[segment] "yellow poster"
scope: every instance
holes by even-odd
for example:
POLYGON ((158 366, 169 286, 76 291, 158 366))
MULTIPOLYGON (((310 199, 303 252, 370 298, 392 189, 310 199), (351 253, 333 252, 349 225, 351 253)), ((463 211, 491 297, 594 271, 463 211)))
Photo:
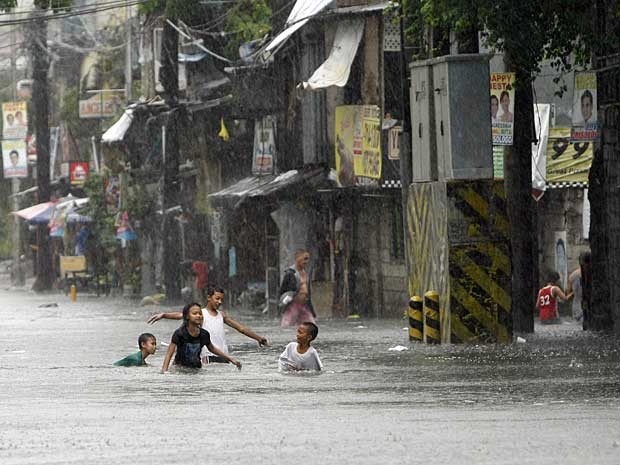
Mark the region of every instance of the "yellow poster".
POLYGON ((565 127, 558 127, 554 128, 550 128, 546 154, 547 176, 547 184, 587 184, 589 171, 593 157, 593 150, 592 143, 588 142, 571 142, 571 128, 565 127))
POLYGON ((349 186, 372 183, 381 178, 381 127, 379 107, 367 105, 368 106, 340 106, 336 108, 335 121, 336 130, 335 151, 335 161, 338 180, 341 186, 349 186))

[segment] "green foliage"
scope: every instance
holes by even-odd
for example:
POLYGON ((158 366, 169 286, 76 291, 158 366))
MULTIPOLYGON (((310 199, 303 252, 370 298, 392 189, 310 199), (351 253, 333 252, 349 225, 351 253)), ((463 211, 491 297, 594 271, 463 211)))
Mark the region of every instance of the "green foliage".
POLYGON ((97 174, 91 173, 88 178, 83 187, 89 198, 87 213, 92 219, 91 230, 99 242, 99 245, 110 253, 114 250, 116 243, 114 232, 115 220, 115 215, 109 212, 107 206, 105 198, 105 182, 103 177, 97 174))
POLYGON ((79 114, 78 91, 77 87, 73 87, 66 90, 62 101, 60 105, 59 120, 65 122, 71 133, 78 140, 91 138, 89 137, 99 132, 99 124, 97 120, 84 119, 80 119, 79 114))
POLYGON ((17 3, 16 0, 0 0, 0 10, 5 11, 15 7, 17 3))
POLYGON ((272 11, 265 0, 238 0, 228 13, 225 25, 225 31, 231 33, 226 49, 230 55, 237 55, 240 44, 264 37, 267 34, 271 32, 271 19, 272 11))
POLYGON ((591 0, 549 0, 542 2, 535 0, 527 0, 516 3, 511 0, 401 0, 406 23, 406 35, 409 40, 418 40, 424 36, 424 23, 446 31, 463 32, 472 27, 485 31, 485 43, 498 51, 506 53, 514 69, 518 69, 524 78, 518 85, 528 85, 540 71, 540 65, 543 59, 552 59, 552 64, 559 73, 570 71, 576 66, 587 66, 592 52, 597 49, 609 46, 611 41, 617 42, 618 37, 597 38, 594 28, 593 8, 591 0))

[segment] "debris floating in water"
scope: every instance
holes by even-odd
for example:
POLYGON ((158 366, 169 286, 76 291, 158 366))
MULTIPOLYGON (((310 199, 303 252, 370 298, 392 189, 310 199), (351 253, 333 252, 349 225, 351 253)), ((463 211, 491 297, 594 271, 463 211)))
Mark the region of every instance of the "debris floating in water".
POLYGON ((392 347, 387 350, 392 351, 396 351, 400 352, 401 351, 405 351, 409 349, 405 346, 399 345, 392 347))
POLYGON ((517 343, 526 343, 526 339, 525 339, 521 337, 517 337, 516 340, 517 343))

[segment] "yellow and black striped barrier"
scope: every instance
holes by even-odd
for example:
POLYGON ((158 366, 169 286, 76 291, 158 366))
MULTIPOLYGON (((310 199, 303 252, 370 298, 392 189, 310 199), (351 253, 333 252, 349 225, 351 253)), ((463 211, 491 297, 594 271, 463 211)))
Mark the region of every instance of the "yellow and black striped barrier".
POLYGON ((425 342, 429 344, 437 344, 441 343, 440 328, 439 295, 436 291, 427 291, 424 296, 424 334, 425 342))
POLYGON ((420 296, 414 295, 409 301, 408 315, 409 325, 409 341, 423 342, 423 300, 420 296))

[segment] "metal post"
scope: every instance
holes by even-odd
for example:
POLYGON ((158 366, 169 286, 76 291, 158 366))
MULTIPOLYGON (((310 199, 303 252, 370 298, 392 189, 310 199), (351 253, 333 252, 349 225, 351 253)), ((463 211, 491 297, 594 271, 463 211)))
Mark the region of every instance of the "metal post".
POLYGON ((408 315, 409 327, 409 341, 422 342, 423 340, 423 300, 420 296, 414 295, 409 301, 408 315))
POLYGON ((424 296, 424 338, 426 343, 431 344, 440 344, 441 340, 440 335, 440 319, 439 296, 437 291, 427 291, 424 296))

